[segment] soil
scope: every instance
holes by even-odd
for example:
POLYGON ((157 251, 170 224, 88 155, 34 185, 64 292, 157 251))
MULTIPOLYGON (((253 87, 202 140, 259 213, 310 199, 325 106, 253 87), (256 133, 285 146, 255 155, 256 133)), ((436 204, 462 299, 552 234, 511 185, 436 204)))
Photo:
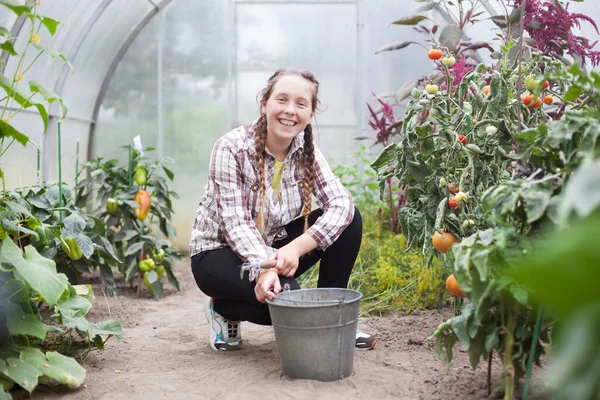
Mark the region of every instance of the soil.
MULTIPOLYGON (((426 338, 440 322, 452 316, 452 308, 446 308, 441 311, 421 311, 406 315, 360 318, 359 329, 377 336, 377 346, 371 351, 355 351, 354 375, 340 381, 326 383, 312 380, 292 380, 283 376, 272 327, 243 323, 244 350, 232 352, 213 352, 207 345, 208 329, 203 310, 204 296, 196 286, 188 261, 177 265, 176 273, 181 283, 181 293, 167 283, 164 299, 155 302, 145 290, 139 298, 134 289, 121 282, 118 286, 119 298, 107 298, 102 295, 102 287, 97 277, 87 277, 94 287, 97 298, 87 320, 119 319, 126 337, 122 341, 111 337, 104 350, 90 353, 83 362, 88 374, 84 383, 77 391, 61 387, 38 386, 31 399, 100 399, 104 400, 135 399, 263 399, 267 398, 306 399, 482 399, 487 398, 487 362, 481 363, 475 370, 471 369, 467 353, 455 346, 454 359, 448 370, 434 351, 434 341, 426 338)), ((493 366, 493 385, 499 384, 502 365, 496 356, 493 366)))

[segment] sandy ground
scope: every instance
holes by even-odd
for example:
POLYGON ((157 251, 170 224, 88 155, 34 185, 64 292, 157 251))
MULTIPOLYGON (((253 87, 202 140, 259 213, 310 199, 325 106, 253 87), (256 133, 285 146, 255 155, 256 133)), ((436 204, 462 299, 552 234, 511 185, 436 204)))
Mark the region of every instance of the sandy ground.
MULTIPOLYGON (((244 322, 242 326, 245 349, 234 352, 212 352, 207 345, 208 328, 203 311, 203 295, 196 286, 187 261, 176 268, 183 289, 180 293, 168 285, 163 301, 153 301, 146 292, 140 298, 126 285, 119 285, 119 298, 103 298, 98 279, 92 278, 97 298, 88 319, 94 321, 112 318, 120 320, 126 336, 124 340, 110 339, 104 351, 91 353, 85 360, 87 375, 85 383, 80 389, 73 391, 60 387, 56 388, 40 387, 32 394, 34 399, 216 399, 382 399, 482 399, 487 397, 487 363, 483 363, 475 371, 470 368, 467 353, 455 350, 455 359, 448 371, 433 350, 433 342, 425 338, 439 323, 451 315, 451 310, 419 312, 406 316, 360 318, 359 328, 377 336, 377 345, 372 351, 355 351, 354 376, 343 380, 329 383, 307 380, 291 380, 282 375, 273 329, 244 322)), ((495 384, 500 378, 501 364, 496 359, 493 376, 495 384)))

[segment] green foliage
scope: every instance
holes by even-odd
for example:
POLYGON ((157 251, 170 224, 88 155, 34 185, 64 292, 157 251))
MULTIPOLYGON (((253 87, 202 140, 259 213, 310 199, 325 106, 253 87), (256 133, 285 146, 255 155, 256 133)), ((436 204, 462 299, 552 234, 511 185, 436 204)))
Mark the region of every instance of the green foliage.
POLYGON ((516 385, 533 362, 538 362, 548 340, 553 315, 548 314, 537 323, 538 304, 531 300, 530 293, 512 278, 510 273, 522 267, 520 260, 535 247, 536 238, 566 222, 574 211, 583 217, 599 204, 596 158, 600 155, 598 138, 600 115, 598 96, 600 77, 596 71, 586 75, 578 66, 566 67, 563 63, 538 53, 528 53, 527 60, 516 60, 509 41, 502 49, 503 56, 495 69, 480 65, 466 74, 454 89, 452 73, 444 67, 445 77, 433 77, 437 84, 447 83, 447 89, 433 95, 414 89, 406 110, 401 141, 388 146, 373 163, 382 189, 387 179, 393 176, 406 186, 407 204, 400 212, 400 219, 410 247, 422 247, 425 254, 436 254, 431 243, 433 230, 448 230, 463 240, 443 257, 447 267, 452 270, 468 302, 459 315, 441 324, 431 337, 436 338, 436 350, 447 362, 451 362, 453 346, 457 341, 468 351, 473 368, 495 351, 502 355, 505 375, 504 388, 506 398, 512 398, 516 385), (522 77, 514 73, 519 61, 523 73, 529 74, 527 85, 533 97, 541 96, 544 90, 563 103, 552 110, 526 106, 519 97, 522 77), (444 182, 457 182, 468 197, 459 205, 444 182), (574 176, 575 184, 565 191, 565 184, 580 167, 584 172, 574 176), (489 82, 489 94, 483 94, 482 86, 489 82), (542 88, 545 80, 550 82, 548 89, 542 88))
POLYGON ((444 295, 443 265, 435 259, 428 267, 427 260, 419 252, 412 250, 405 250, 406 239, 403 235, 394 233, 385 228, 377 215, 363 215, 363 243, 349 282, 349 287, 363 293, 362 307, 362 313, 366 315, 379 314, 390 311, 397 310, 408 313, 418 309, 428 309, 438 306, 444 295))
POLYGON ((55 262, 40 255, 33 245, 29 244, 22 249, 9 237, 7 233, 3 232, 0 248, 0 376, 4 389, 8 390, 15 384, 31 393, 39 383, 55 380, 72 388, 78 388, 85 378, 86 372, 74 359, 68 357, 74 344, 82 341, 87 348, 81 356, 83 357, 92 349, 102 349, 107 341, 112 335, 122 339, 123 333, 119 323, 112 320, 94 323, 88 322, 85 317, 92 306, 91 302, 94 297, 91 286, 87 285, 72 286, 64 274, 58 273, 55 262))
MULTIPOLYGON (((149 158, 132 149, 131 163, 119 167, 117 159, 106 160, 102 158, 95 158, 84 164, 81 173, 88 171, 88 177, 81 179, 77 186, 77 204, 86 207, 92 215, 107 226, 106 234, 109 241, 114 244, 118 256, 123 262, 117 265, 120 271, 128 282, 132 283, 138 274, 140 280, 143 273, 139 268, 139 262, 145 258, 156 258, 162 249, 163 254, 161 264, 164 268, 169 282, 180 291, 180 286, 173 270, 174 263, 181 257, 167 238, 176 236, 175 228, 169 223, 173 215, 172 198, 178 198, 177 194, 169 189, 168 182, 174 180, 174 174, 163 162, 149 158), (151 206, 148 216, 142 220, 137 218, 135 211, 140 205, 135 199, 138 190, 145 190, 151 192, 151 206), (107 207, 108 200, 117 201, 117 211, 113 216, 107 207), (134 180, 134 172, 145 170, 144 179, 134 180), (163 237, 156 235, 157 230, 161 232, 163 237)), ((157 300, 163 296, 163 283, 155 273, 150 282, 153 288, 152 293, 157 300)), ((112 264, 107 260, 101 260, 100 265, 108 272, 112 264)), ((116 295, 116 290, 109 290, 109 295, 116 295)), ((154 150, 148 147, 145 152, 154 150)))
MULTIPOLYGON (((58 271, 64 273, 72 283, 77 283, 84 272, 88 272, 100 266, 101 276, 108 290, 114 289, 114 283, 110 269, 107 274, 102 267, 103 263, 117 264, 122 261, 117 255, 113 246, 106 237, 106 227, 103 222, 87 214, 73 203, 71 190, 67 185, 62 186, 63 197, 61 202, 58 185, 54 184, 47 186, 32 186, 7 192, 5 199, 0 200, 0 225, 22 248, 30 244, 44 257, 51 260, 56 264, 58 271), (70 237, 74 240, 81 252, 81 257, 75 259, 66 252, 61 243, 70 237), (58 207, 62 201, 63 207, 58 207), (61 213, 64 219, 61 223, 61 213)), ((31 272, 32 277, 41 273, 34 268, 31 272)), ((42 275, 38 275, 40 280, 47 279, 42 275)))
MULTIPOLYGON (((11 38, 9 30, 4 27, 0 26, 0 48, 12 56, 18 57, 16 67, 11 76, 0 75, 0 86, 5 94, 0 101, 1 110, 0 115, 0 158, 15 141, 24 146, 31 142, 28 135, 20 131, 10 123, 11 119, 24 110, 35 107, 43 123, 43 132, 47 131, 49 120, 49 110, 54 102, 60 103, 62 111, 62 119, 66 116, 68 109, 61 98, 50 90, 44 87, 42 83, 30 80, 26 89, 20 82, 25 78, 26 74, 42 55, 46 54, 52 58, 59 57, 72 69, 65 56, 53 50, 40 45, 39 31, 44 27, 51 36, 55 35, 60 22, 48 17, 43 16, 38 13, 38 2, 33 2, 26 5, 21 5, 9 0, 1 0, 0 4, 20 16, 24 15, 31 24, 31 29, 23 34, 29 36, 22 50, 15 49, 14 44, 15 38, 11 38), (24 65, 27 53, 32 50, 37 51, 37 55, 28 65, 24 65), (14 109, 8 109, 14 105, 14 109)), ((0 168, 0 175, 3 191, 6 191, 3 171, 0 168)))
MULTIPOLYGON (((332 169, 353 196, 355 205, 361 212, 363 223, 363 236, 362 245, 350 278, 349 287, 362 292, 361 308, 363 315, 381 314, 390 311, 397 310, 408 313, 415 310, 437 307, 445 297, 442 265, 436 258, 428 265, 427 260, 415 250, 404 250, 406 246, 406 237, 395 233, 390 229, 393 223, 388 203, 380 200, 377 191, 378 186, 374 172, 363 168, 370 162, 366 155, 366 147, 362 145, 361 150, 354 154, 354 159, 359 160, 360 165, 337 165, 332 169)), ((315 287, 318 275, 318 267, 299 279, 303 286, 315 287)))

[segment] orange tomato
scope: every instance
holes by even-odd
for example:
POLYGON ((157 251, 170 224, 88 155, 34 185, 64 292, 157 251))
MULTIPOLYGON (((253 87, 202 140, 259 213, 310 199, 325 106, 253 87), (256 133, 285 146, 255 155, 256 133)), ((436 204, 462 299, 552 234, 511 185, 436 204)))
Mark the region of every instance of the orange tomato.
POLYGON ((543 85, 543 89, 547 89, 549 86, 549 81, 547 80, 545 81, 544 81, 543 85))
POLYGON ((543 102, 548 105, 554 104, 553 103, 553 97, 549 95, 548 95, 544 97, 543 102))
POLYGON ((451 192, 449 193, 455 194, 459 192, 460 190, 460 185, 453 182, 451 182, 447 185, 447 189, 451 192))
POLYGON ((449 232, 444 231, 441 235, 439 232, 435 231, 432 237, 432 243, 435 249, 443 253, 446 253, 454 243, 460 242, 458 238, 453 234, 449 232))
POLYGON ((538 108, 542 103, 542 99, 538 97, 533 104, 528 105, 528 108, 538 108))
POLYGON ((441 50, 437 49, 430 49, 428 52, 428 57, 432 60, 436 60, 440 59, 443 55, 443 53, 441 50))
POLYGON ((459 285, 453 273, 447 278, 446 282, 446 286, 449 292, 453 294, 454 296, 465 297, 462 291, 461 290, 459 285))
POLYGON ((490 85, 485 85, 482 90, 485 95, 488 95, 490 91, 490 85))
POLYGON ((534 97, 532 94, 523 94, 521 97, 522 102, 527 106, 531 105, 533 101, 534 97))

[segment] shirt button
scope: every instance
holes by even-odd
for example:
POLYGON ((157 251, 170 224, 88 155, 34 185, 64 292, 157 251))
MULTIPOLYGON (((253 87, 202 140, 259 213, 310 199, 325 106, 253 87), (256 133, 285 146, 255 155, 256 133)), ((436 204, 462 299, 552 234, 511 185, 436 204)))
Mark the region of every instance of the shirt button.
POLYGON ((254 184, 251 186, 251 190, 255 192, 258 190, 258 184, 254 183, 256 184, 254 184))
POLYGON ((298 181, 298 186, 301 188, 305 187, 304 186, 304 181, 300 181, 299 183, 298 181))

